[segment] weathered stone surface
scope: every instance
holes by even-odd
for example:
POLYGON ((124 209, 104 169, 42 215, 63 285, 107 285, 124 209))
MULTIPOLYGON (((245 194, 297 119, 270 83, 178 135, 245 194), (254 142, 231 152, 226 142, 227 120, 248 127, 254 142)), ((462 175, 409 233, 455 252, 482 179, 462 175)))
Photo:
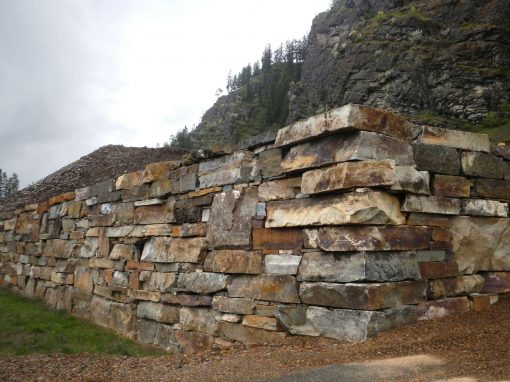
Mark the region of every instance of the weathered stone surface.
POLYGON ((457 296, 480 292, 484 283, 484 278, 480 275, 469 275, 455 278, 439 279, 430 281, 427 292, 427 296, 432 299, 437 299, 447 297, 457 296))
POLYGON ((406 224, 414 226, 425 226, 446 227, 450 227, 450 223, 451 217, 437 214, 436 215, 432 214, 416 213, 411 213, 408 218, 406 224))
POLYGON ((178 305, 194 307, 207 307, 212 305, 213 300, 213 296, 206 296, 190 294, 180 294, 176 295, 168 293, 162 295, 161 300, 163 303, 178 305))
POLYGON ((162 205, 156 205, 140 207, 135 208, 134 215, 134 224, 153 224, 170 223, 174 221, 174 208, 175 200, 171 199, 166 203, 162 205))
POLYGON ((282 163, 282 167, 286 172, 310 168, 319 167, 330 164, 355 160, 378 160, 391 159, 395 160, 397 165, 410 166, 414 165, 413 154, 412 148, 408 143, 370 132, 362 131, 345 135, 328 137, 315 142, 312 142, 292 147, 282 163))
POLYGON ((361 227, 326 227, 318 229, 310 229, 304 230, 305 240, 305 246, 309 248, 319 248, 326 251, 333 252, 378 251, 403 251, 424 249, 428 249, 431 234, 429 229, 425 227, 418 227, 404 226, 400 227, 380 226, 365 226, 361 227))
POLYGON ((450 277, 456 277, 459 273, 459 269, 458 265, 456 261, 445 261, 443 262, 420 262, 419 265, 420 271, 422 278, 427 279, 434 279, 450 277))
POLYGON ((323 114, 300 121, 293 125, 280 129, 277 135, 275 146, 287 146, 334 132, 339 132, 355 130, 364 130, 390 136, 405 141, 411 141, 419 134, 420 129, 405 120, 401 117, 393 113, 358 105, 349 104, 344 106, 323 114))
POLYGON ((233 278, 232 282, 228 287, 228 292, 230 297, 242 297, 270 301, 296 303, 300 302, 297 291, 297 286, 295 277, 288 275, 260 275, 258 276, 238 276, 233 278))
POLYGON ((416 251, 416 260, 419 262, 426 262, 441 261, 445 261, 446 259, 446 251, 442 250, 424 250, 420 251, 416 251))
POLYGON ((428 144, 445 146, 467 150, 489 152, 490 150, 490 142, 488 136, 485 134, 472 133, 458 130, 454 130, 429 126, 423 126, 423 131, 418 140, 420 142, 428 144))
POLYGON ((161 294, 157 292, 144 290, 136 290, 130 289, 129 292, 130 297, 131 297, 135 300, 142 300, 146 301, 159 302, 161 298, 161 294))
POLYGON ((196 172, 186 174, 177 176, 171 176, 172 188, 172 193, 177 194, 195 190, 198 184, 198 178, 196 172))
POLYGON ((56 239, 57 240, 48 240, 45 246, 43 255, 48 257, 63 258, 67 258, 71 257, 75 249, 76 243, 72 241, 56 239))
POLYGON ((156 181, 166 179, 170 176, 170 172, 180 166, 180 162, 176 161, 163 161, 161 162, 151 163, 146 166, 143 172, 142 179, 142 183, 147 183, 156 181))
POLYGON ((478 196, 488 198, 507 201, 510 202, 510 180, 506 180, 486 179, 480 178, 476 179, 474 189, 474 196, 478 196))
POLYGON ((178 236, 183 237, 205 236, 206 236, 207 232, 207 224, 203 223, 193 223, 191 224, 188 223, 181 225, 178 236))
POLYGON ((143 173, 142 171, 139 171, 135 172, 124 174, 117 178, 115 185, 115 190, 120 190, 132 188, 141 184, 142 183, 143 173))
POLYGON ((141 260, 147 262, 170 263, 175 262, 198 263, 205 255, 207 247, 206 244, 206 239, 202 237, 185 239, 164 237, 153 237, 150 241, 146 242, 142 254, 141 260))
POLYGON ((400 204, 397 198, 387 193, 365 189, 361 189, 349 193, 338 195, 273 202, 267 203, 267 215, 266 228, 323 225, 358 224, 403 224, 405 220, 400 211, 400 204))
POLYGON ((135 260, 138 256, 139 252, 137 248, 134 245, 116 244, 113 248, 109 256, 109 259, 113 260, 117 260, 121 259, 126 260, 135 260))
POLYGON ((244 151, 240 151, 231 155, 222 157, 208 161, 200 163, 198 175, 200 188, 206 188, 236 183, 242 179, 242 172, 241 170, 243 162, 251 160, 253 156, 252 152, 244 151))
POLYGON ((167 351, 176 352, 180 349, 176 341, 174 329, 171 326, 156 322, 142 319, 138 319, 137 322, 137 341, 146 344, 153 344, 159 346, 167 351))
POLYGON ((348 283, 344 284, 322 283, 324 282, 312 283, 304 282, 300 284, 300 297, 302 302, 306 304, 342 308, 368 310, 376 310, 410 304, 416 304, 426 300, 426 295, 427 283, 423 281, 403 281, 405 282, 387 283, 359 284, 348 283))
POLYGON ((166 323, 175 323, 179 322, 180 316, 180 307, 166 305, 159 303, 143 301, 138 304, 137 311, 137 316, 141 318, 145 318, 156 321, 166 323))
POLYGON ((75 199, 75 193, 73 192, 66 192, 68 193, 61 194, 50 198, 48 202, 48 205, 51 206, 69 201, 71 201, 75 199))
POLYGON ((115 193, 108 194, 108 196, 102 198, 98 197, 98 202, 107 202, 117 201, 121 199, 125 202, 131 202, 144 200, 149 198, 149 184, 142 184, 135 187, 117 192, 121 194, 115 195, 115 193))
POLYGON ((218 323, 215 317, 215 312, 209 309, 199 308, 182 307, 180 310, 180 322, 183 329, 196 331, 208 334, 215 334, 218 327, 218 323))
POLYGON ((278 330, 279 326, 277 321, 275 318, 258 316, 254 315, 245 315, 242 320, 242 324, 246 326, 263 329, 267 330, 274 331, 278 330))
POLYGON ((4 230, 7 231, 14 230, 16 226, 16 218, 12 218, 4 221, 4 230))
POLYGON ((467 297, 460 297, 456 298, 450 298, 446 299, 429 301, 418 305, 416 313, 417 315, 417 319, 421 321, 422 320, 434 319, 463 313, 469 311, 470 307, 469 301, 467 297))
POLYGON ((333 254, 317 252, 309 252, 304 254, 299 270, 298 281, 316 281, 337 282, 341 283, 359 281, 374 281, 378 282, 393 281, 400 281, 410 279, 420 279, 420 273, 414 252, 393 252, 371 253, 333 254))
POLYGON ((481 311, 486 309, 490 307, 490 306, 498 301, 498 295, 485 294, 481 294, 475 293, 469 296, 471 307, 472 310, 477 311, 481 311))
POLYGON ((459 199, 434 196, 426 196, 406 195, 405 201, 402 207, 402 211, 409 212, 415 212, 435 214, 454 215, 460 215, 460 203, 459 199))
POLYGON ((459 175, 461 166, 460 163, 460 156, 457 150, 453 148, 436 145, 418 144, 414 144, 414 159, 416 163, 416 168, 419 170, 423 170, 437 173, 453 175, 459 175))
POLYGON ((350 342, 362 341, 382 331, 387 330, 408 324, 416 322, 416 317, 415 308, 411 306, 407 306, 392 308, 381 311, 370 311, 339 309, 329 309, 321 307, 310 306, 306 311, 305 323, 287 327, 290 333, 299 335, 318 336, 322 336, 350 342))
POLYGON ((225 322, 220 322, 219 327, 219 332, 226 338, 240 342, 250 344, 281 344, 286 337, 286 333, 280 332, 269 331, 262 329, 250 327, 244 325, 225 322))
POLYGON ((426 171, 419 171, 414 168, 414 166, 396 166, 395 169, 394 179, 394 183, 391 187, 391 190, 401 191, 405 191, 417 194, 430 195, 430 174, 426 171))
POLYGON ((487 272, 482 274, 484 279, 484 283, 483 287, 481 291, 483 293, 494 293, 499 294, 506 293, 510 293, 510 272, 487 272))
POLYGON ((150 290, 159 292, 163 293, 166 292, 171 291, 175 284, 176 278, 176 273, 171 273, 151 272, 150 277, 145 284, 145 288, 150 290))
POLYGON ((205 259, 204 270, 208 272, 215 272, 239 274, 260 274, 262 271, 262 257, 260 253, 256 252, 240 250, 221 250, 210 252, 205 259))
POLYGON ((302 232, 300 229, 277 229, 255 228, 253 230, 253 249, 267 249, 284 250, 301 249, 303 243, 302 232))
POLYGON ((256 304, 253 300, 245 298, 232 298, 221 296, 214 296, 212 306, 215 311, 217 311, 234 314, 253 314, 256 304))
POLYGON ((433 181, 433 187, 434 195, 438 196, 451 197, 459 197, 461 198, 470 197, 470 193, 471 181, 463 177, 456 176, 442 175, 435 175, 433 181))
POLYGON ((496 201, 481 199, 469 199, 465 200, 461 200, 461 214, 463 215, 478 216, 507 217, 509 212, 509 207, 508 203, 503 203, 496 201))
POLYGON ((93 258, 89 260, 89 266, 90 268, 94 268, 113 269, 115 266, 115 262, 111 260, 104 258, 93 258))
POLYGON ((331 167, 309 171, 303 174, 301 188, 303 193, 308 194, 314 194, 358 187, 365 187, 393 185, 395 181, 395 163, 392 159, 382 161, 372 161, 350 162, 340 163, 331 167))
POLYGON ((208 227, 207 237, 208 241, 213 247, 218 249, 225 248, 245 248, 250 246, 252 219, 256 214, 257 197, 257 188, 248 188, 241 191, 234 190, 228 191, 215 195, 211 211, 208 227))
POLYGON ((259 160, 258 165, 260 169, 262 177, 265 179, 277 176, 283 173, 282 165, 282 154, 280 149, 272 149, 261 152, 258 156, 259 160))
POLYGON ((197 272, 192 273, 180 273, 178 280, 177 287, 185 291, 207 294, 208 293, 213 293, 227 288, 229 277, 225 275, 217 273, 197 272))
POLYGON ((197 332, 182 330, 175 330, 175 337, 179 345, 179 351, 186 353, 193 353, 198 351, 210 349, 215 344, 214 337, 209 335, 197 332))
POLYGON ((453 235, 453 249, 460 272, 465 274, 476 273, 480 271, 497 271, 510 270, 510 256, 508 256, 508 248, 510 248, 510 219, 504 218, 457 217, 452 220, 451 231, 453 235))
POLYGON ((258 189, 259 198, 261 201, 284 200, 293 198, 300 192, 301 188, 301 177, 296 177, 294 178, 284 179, 265 182, 260 185, 258 189))
POLYGON ((272 274, 293 275, 297 275, 299 265, 301 261, 302 256, 286 255, 267 255, 264 257, 265 269, 265 273, 272 274))
POLYGON ((39 240, 40 224, 40 220, 38 217, 36 220, 32 214, 20 214, 16 221, 15 230, 15 234, 20 236, 19 241, 30 242, 35 242, 39 240))
POLYGON ((464 174, 471 176, 489 178, 502 179, 504 176, 504 172, 503 159, 497 157, 490 154, 478 152, 463 152, 461 156, 461 161, 464 174))

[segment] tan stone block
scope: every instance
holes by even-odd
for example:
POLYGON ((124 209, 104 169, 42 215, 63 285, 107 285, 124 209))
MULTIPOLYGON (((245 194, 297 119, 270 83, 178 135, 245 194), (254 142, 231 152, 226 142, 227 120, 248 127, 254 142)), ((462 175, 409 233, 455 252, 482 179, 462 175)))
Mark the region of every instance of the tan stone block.
POLYGON ((150 271, 153 271, 155 267, 154 263, 148 262, 128 261, 126 265, 126 270, 150 271))
POLYGON ((137 186, 141 184, 142 184, 143 176, 143 171, 135 171, 137 172, 133 172, 125 174, 124 174, 118 177, 115 184, 115 189, 118 190, 129 189, 137 186))
POLYGON ((220 322, 219 327, 219 332, 225 337, 242 343, 253 344, 282 344, 286 337, 286 333, 280 332, 269 331, 262 329, 249 327, 241 324, 236 324, 225 322, 220 322))
POLYGON ((296 177, 294 178, 284 179, 271 181, 262 183, 258 188, 259 200, 263 201, 282 200, 290 199, 294 198, 297 194, 301 192, 301 187, 302 177, 296 177))
POLYGON ((262 258, 261 253, 241 250, 219 250, 210 252, 205 259, 204 268, 205 272, 214 272, 240 274, 260 274, 262 271, 262 258))
POLYGON ((433 185, 434 195, 438 196, 453 197, 470 197, 470 190, 472 182, 466 178, 457 176, 441 175, 435 174, 433 181, 433 185))
POLYGON ((59 204, 67 201, 71 201, 75 199, 75 193, 73 192, 68 192, 63 194, 52 197, 49 199, 48 204, 50 206, 57 204, 59 204))
POLYGON ((490 142, 488 136, 485 134, 472 133, 458 130, 454 130, 436 127, 424 126, 423 131, 418 140, 418 142, 429 144, 445 146, 467 150, 489 152, 490 150, 490 142))
POLYGON ((257 228, 253 228, 253 249, 267 249, 271 250, 280 249, 284 250, 301 249, 303 243, 302 230, 300 229, 277 229, 257 228))
POLYGON ((233 278, 232 283, 228 287, 228 292, 230 297, 241 297, 269 301, 296 303, 300 302, 297 292, 297 284, 294 276, 286 275, 259 275, 257 276, 238 276, 233 278))
POLYGON ((181 162, 177 161, 163 161, 160 162, 148 164, 143 172, 142 179, 142 183, 147 183, 163 179, 167 179, 170 175, 171 172, 180 166, 181 162))
POLYGON ((161 298, 161 294, 158 292, 149 291, 143 290, 136 290, 130 289, 129 292, 129 296, 136 300, 142 300, 155 302, 159 302, 161 298))
POLYGON ((242 320, 242 324, 249 327, 257 328, 272 331, 276 331, 280 328, 276 319, 271 317, 265 317, 253 315, 245 315, 242 320))

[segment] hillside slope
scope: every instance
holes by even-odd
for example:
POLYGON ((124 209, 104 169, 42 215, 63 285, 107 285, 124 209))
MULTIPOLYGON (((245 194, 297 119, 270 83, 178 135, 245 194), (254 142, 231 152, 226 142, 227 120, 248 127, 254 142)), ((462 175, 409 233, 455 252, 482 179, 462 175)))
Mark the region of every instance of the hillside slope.
POLYGON ((510 13, 510 3, 506 0, 337 0, 331 9, 319 15, 314 19, 305 52, 300 79, 292 84, 288 93, 289 112, 287 120, 279 125, 261 125, 260 121, 249 121, 257 107, 256 99, 247 103, 243 98, 243 88, 222 97, 206 112, 201 122, 191 134, 195 148, 214 143, 236 143, 252 134, 259 134, 331 108, 348 103, 357 103, 396 111, 418 122, 489 133, 494 141, 510 140, 510 13))

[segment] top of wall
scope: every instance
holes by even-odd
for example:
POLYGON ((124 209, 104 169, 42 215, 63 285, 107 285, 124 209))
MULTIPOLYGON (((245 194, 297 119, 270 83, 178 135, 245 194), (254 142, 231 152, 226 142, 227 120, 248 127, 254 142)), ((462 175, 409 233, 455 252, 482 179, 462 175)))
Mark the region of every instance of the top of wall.
MULTIPOLYGON (((59 186, 58 177, 74 171, 75 166, 68 166, 50 176, 53 181, 48 183, 40 182, 31 187, 29 196, 18 195, 0 204, 0 218, 7 219, 22 211, 45 210, 49 206, 70 200, 86 200, 89 205, 113 201, 104 199, 106 194, 110 200, 116 191, 120 200, 125 198, 120 193, 130 190, 146 194, 138 199, 163 197, 168 195, 195 192, 200 196, 201 190, 240 183, 256 183, 262 180, 280 177, 314 167, 321 167, 340 161, 332 159, 309 165, 305 163, 308 155, 304 143, 332 135, 349 137, 354 132, 367 132, 358 143, 356 150, 361 150, 366 145, 366 150, 374 150, 369 141, 375 134, 411 144, 415 150, 424 144, 481 153, 475 160, 484 159, 483 163, 501 165, 501 174, 494 177, 510 182, 510 163, 500 158, 510 160, 510 148, 491 145, 487 135, 413 124, 394 113, 358 105, 349 104, 344 106, 298 122, 279 130, 276 138, 266 137, 261 141, 253 141, 244 149, 212 159, 190 155, 186 150, 172 150, 171 159, 147 164, 144 169, 124 174, 118 177, 110 176, 100 182, 66 192, 59 186), (270 155, 274 148, 281 149, 283 154, 278 156, 270 155), (137 189, 145 185, 146 190, 137 189)), ((84 171, 95 171, 109 161, 103 159, 79 168, 84 171)), ((396 164, 414 166, 416 163, 399 163, 399 153, 390 149, 384 156, 388 159, 396 159, 396 164)), ((132 154, 123 161, 133 166, 154 158, 153 154, 147 155, 144 160, 135 160, 132 154)), ((438 171, 451 175, 461 175, 463 170, 460 165, 457 171, 438 171)), ((111 171, 116 175, 121 167, 115 168, 111 171)), ((350 158, 357 161, 356 154, 350 158)), ((441 161, 441 157, 431 159, 441 161)), ((95 152, 86 157, 92 157, 95 152)))

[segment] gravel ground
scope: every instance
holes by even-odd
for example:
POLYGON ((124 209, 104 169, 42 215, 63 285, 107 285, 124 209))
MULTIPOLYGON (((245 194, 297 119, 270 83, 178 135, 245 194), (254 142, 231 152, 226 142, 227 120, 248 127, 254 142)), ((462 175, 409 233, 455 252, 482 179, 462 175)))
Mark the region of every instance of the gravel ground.
POLYGON ((138 358, 98 355, 36 355, 0 358, 0 381, 9 381, 152 381, 265 381, 313 368, 330 365, 379 360, 410 356, 428 356, 440 361, 438 366, 415 380, 436 380, 457 377, 469 377, 484 381, 495 381, 510 380, 510 296, 501 297, 499 303, 484 311, 420 323, 388 332, 362 343, 342 343, 326 339, 292 337, 282 346, 231 347, 220 351, 210 351, 186 355, 171 355, 159 357, 138 358))

